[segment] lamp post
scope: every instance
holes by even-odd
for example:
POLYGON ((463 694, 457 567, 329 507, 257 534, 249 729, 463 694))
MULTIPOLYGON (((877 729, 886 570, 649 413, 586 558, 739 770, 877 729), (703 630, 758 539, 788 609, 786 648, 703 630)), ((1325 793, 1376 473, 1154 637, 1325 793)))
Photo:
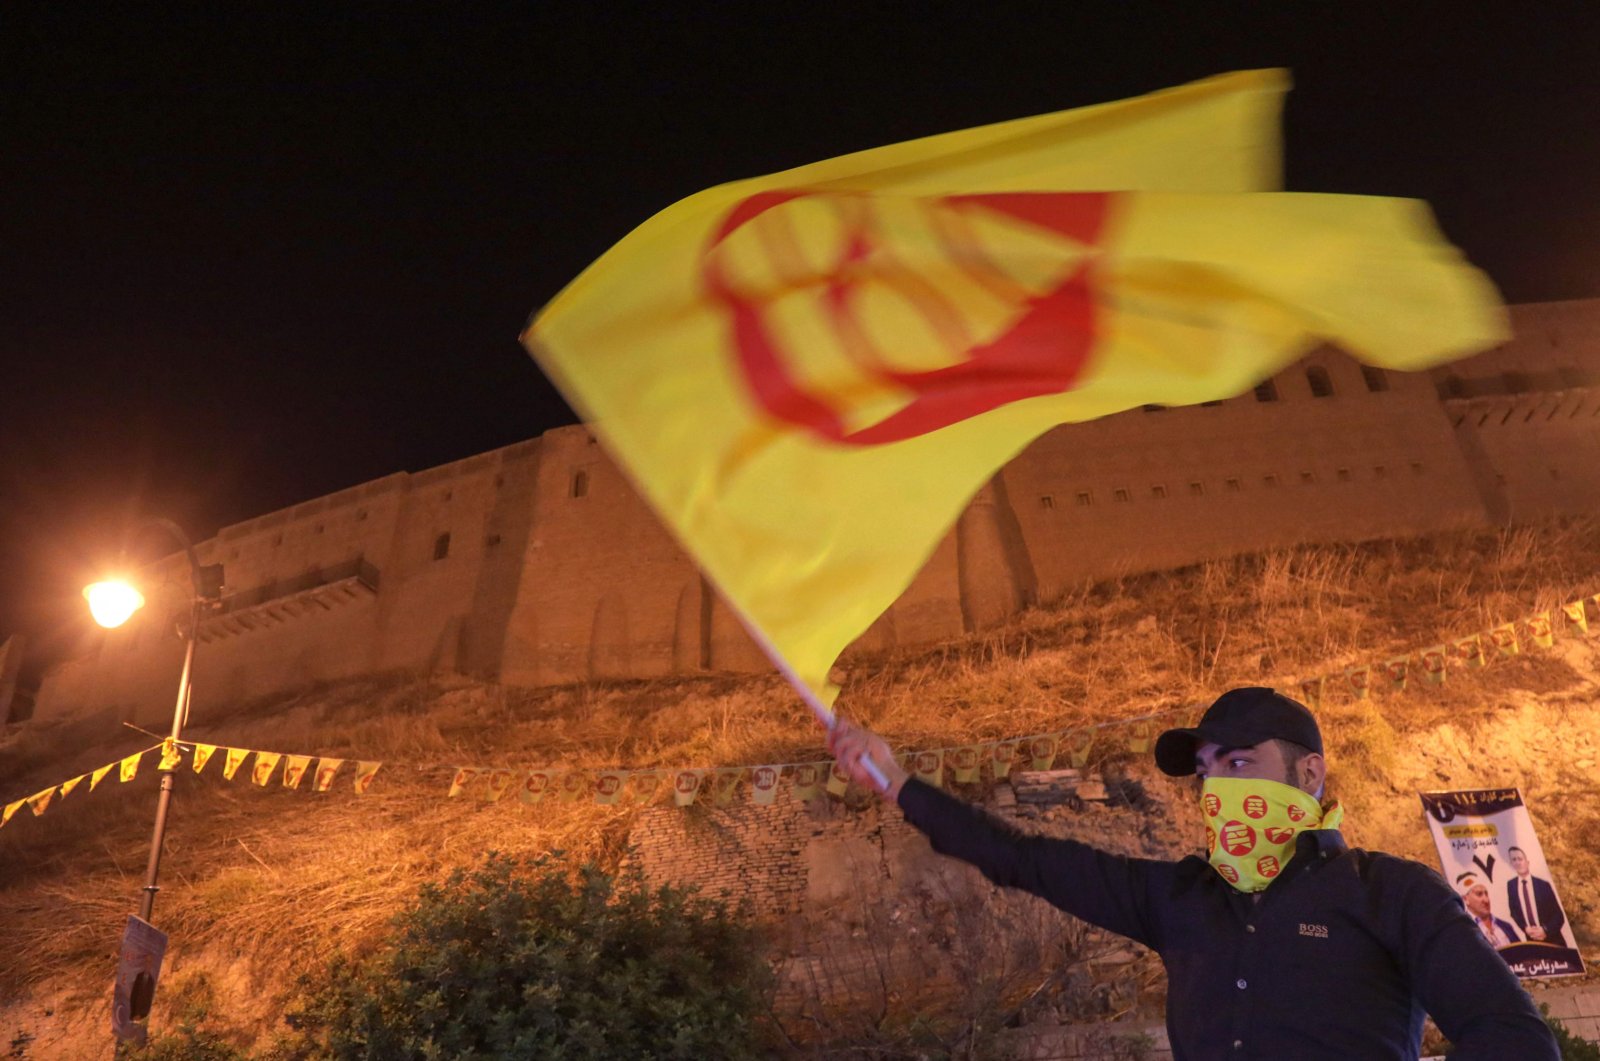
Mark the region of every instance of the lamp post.
MULTIPOLYGON (((222 584, 222 565, 201 566, 189 538, 177 524, 168 519, 153 519, 146 525, 159 527, 176 539, 182 547, 188 561, 191 589, 188 624, 179 628, 186 645, 173 717, 170 738, 174 745, 181 739, 183 725, 187 717, 198 624, 205 606, 220 599, 222 584)), ((107 628, 121 626, 144 602, 143 594, 126 582, 112 581, 92 584, 83 591, 96 622, 107 628)), ((158 804, 139 916, 143 921, 149 922, 158 886, 158 877, 167 820, 174 784, 173 771, 162 771, 158 804)))

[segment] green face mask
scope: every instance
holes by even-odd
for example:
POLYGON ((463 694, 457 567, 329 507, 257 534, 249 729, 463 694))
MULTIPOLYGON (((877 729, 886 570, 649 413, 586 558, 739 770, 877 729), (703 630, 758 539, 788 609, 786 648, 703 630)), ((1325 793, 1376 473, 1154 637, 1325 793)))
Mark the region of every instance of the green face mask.
POLYGON ((1207 777, 1202 786, 1201 802, 1206 831, 1208 859, 1217 872, 1236 889, 1247 894, 1262 891, 1277 877, 1292 856, 1296 837, 1304 831, 1336 828, 1342 819, 1342 808, 1335 802, 1324 812, 1316 798, 1292 786, 1278 782, 1249 779, 1207 777))

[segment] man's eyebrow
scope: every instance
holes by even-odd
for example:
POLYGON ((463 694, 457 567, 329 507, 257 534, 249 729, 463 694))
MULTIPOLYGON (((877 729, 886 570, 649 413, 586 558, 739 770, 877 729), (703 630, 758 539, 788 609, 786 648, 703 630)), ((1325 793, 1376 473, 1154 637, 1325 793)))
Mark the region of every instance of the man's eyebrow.
MULTIPOLYGON (((1231 747, 1220 747, 1213 757, 1219 759, 1231 754, 1238 752, 1253 752, 1253 746, 1241 746, 1231 747)), ((1196 764, 1204 764, 1200 755, 1196 752, 1195 759, 1196 764)))

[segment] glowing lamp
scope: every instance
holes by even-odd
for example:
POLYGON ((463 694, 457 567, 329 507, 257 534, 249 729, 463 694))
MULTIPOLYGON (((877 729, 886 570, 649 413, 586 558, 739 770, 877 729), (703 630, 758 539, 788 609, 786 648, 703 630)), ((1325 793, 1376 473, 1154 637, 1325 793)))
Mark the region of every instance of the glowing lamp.
POLYGON ((137 589, 123 581, 104 581, 90 585, 83 590, 83 595, 87 599, 92 616, 99 625, 106 628, 114 628, 120 626, 137 610, 145 604, 145 598, 137 589))

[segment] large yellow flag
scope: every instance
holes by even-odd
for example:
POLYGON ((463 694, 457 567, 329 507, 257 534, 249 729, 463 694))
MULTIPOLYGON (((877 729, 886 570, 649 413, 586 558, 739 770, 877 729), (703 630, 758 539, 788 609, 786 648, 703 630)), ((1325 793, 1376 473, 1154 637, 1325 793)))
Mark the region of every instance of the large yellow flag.
POLYGON ((1424 203, 1376 198, 1276 193, 1277 117, 1287 76, 1266 71, 1229 75, 1149 96, 893 145, 700 192, 660 212, 601 257, 533 319, 522 339, 749 625, 809 687, 826 698, 832 660, 900 594, 979 486, 1032 439, 1059 423, 1088 420, 1145 403, 1187 404, 1239 394, 1325 338, 1378 365, 1413 369, 1489 346, 1505 334, 1493 287, 1439 237, 1424 203))

